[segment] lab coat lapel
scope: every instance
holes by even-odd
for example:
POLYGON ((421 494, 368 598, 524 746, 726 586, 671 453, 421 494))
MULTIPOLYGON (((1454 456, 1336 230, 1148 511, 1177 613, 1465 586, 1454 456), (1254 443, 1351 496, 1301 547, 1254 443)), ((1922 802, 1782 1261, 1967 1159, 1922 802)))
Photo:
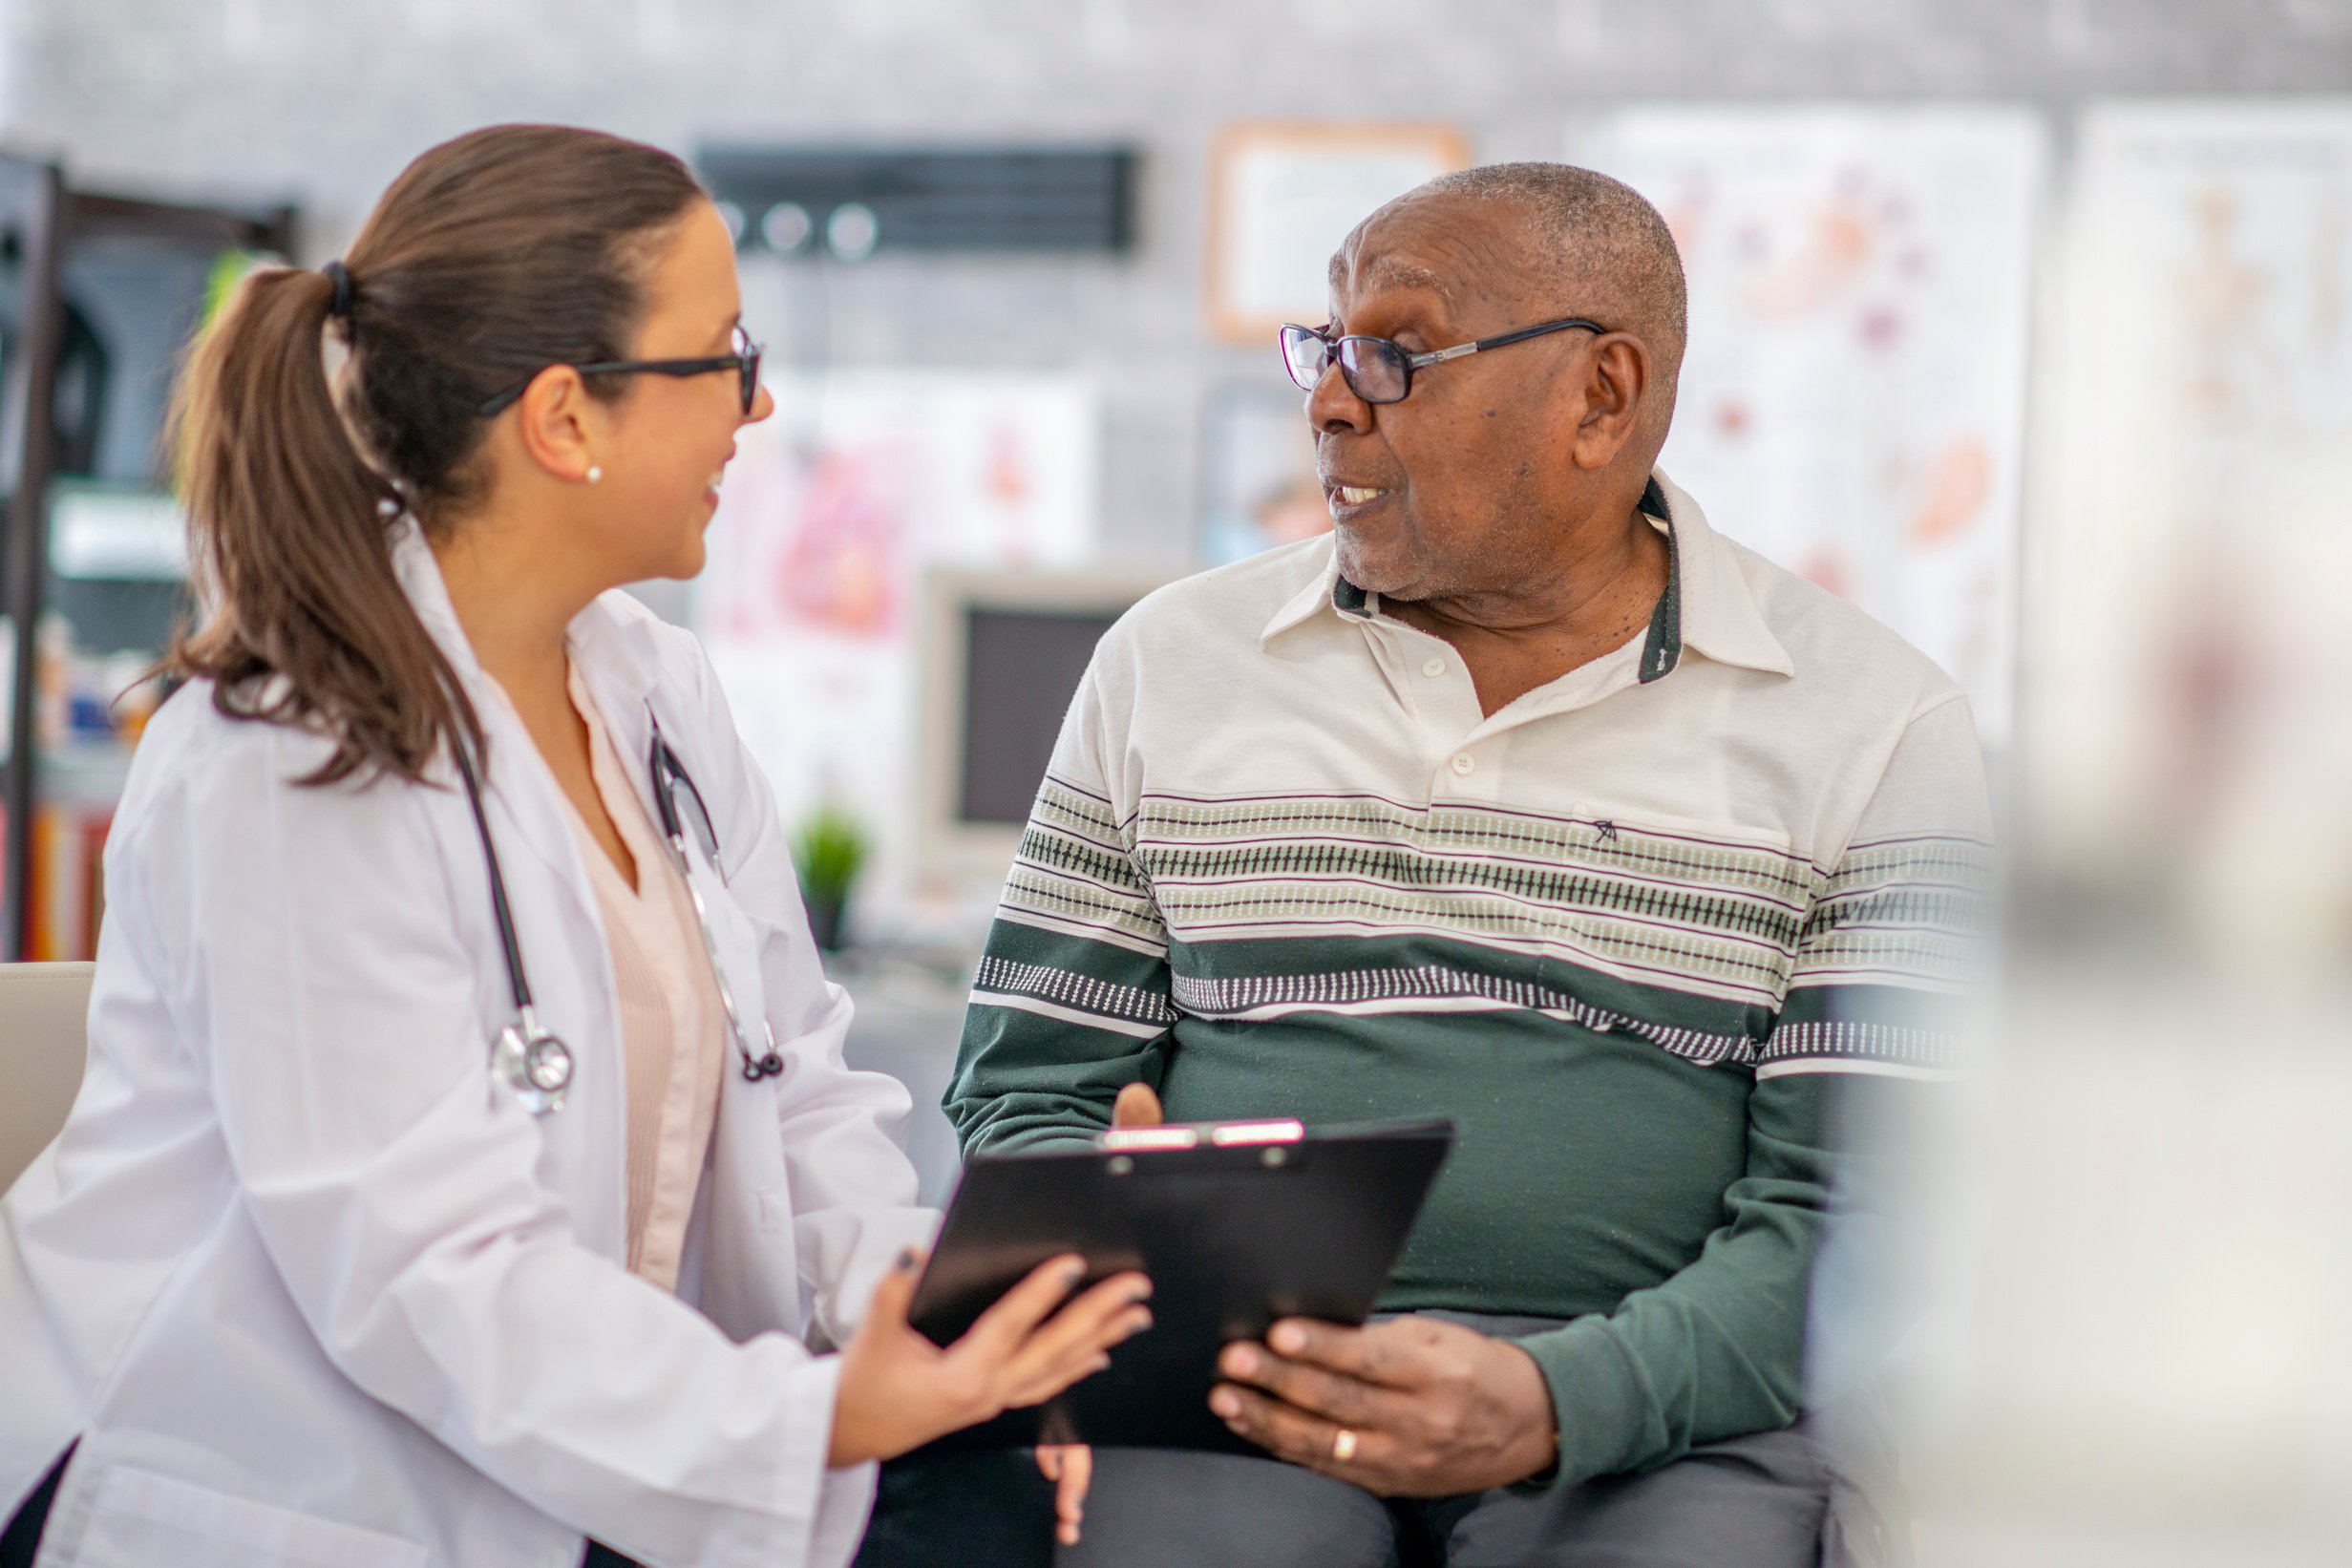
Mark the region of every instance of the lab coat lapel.
MULTIPOLYGON (((802 1299, 789 1181, 777 1136, 777 1078, 748 1080, 732 1035, 724 1041, 724 1064, 709 1171, 699 1189, 679 1291, 738 1341, 778 1324, 796 1332, 807 1321, 808 1303, 802 1299)), ((662 680, 661 652, 652 622, 600 601, 574 623, 571 646, 576 667, 656 831, 662 821, 649 766, 653 718, 690 776, 706 791, 720 777, 705 726, 664 694, 677 687, 662 680)), ((755 1054, 767 1050, 767 1008, 756 931, 717 871, 689 841, 687 874, 703 900, 723 972, 755 1054)))
POLYGON ((568 640, 569 653, 649 821, 659 830, 662 816, 652 795, 649 763, 651 731, 647 706, 658 680, 658 656, 644 625, 624 623, 601 600, 589 605, 575 622, 568 640))
POLYGON ((485 780, 485 804, 496 831, 501 819, 508 831, 498 837, 501 848, 518 841, 554 870, 576 912, 604 943, 602 921, 560 791, 508 701, 481 667, 456 617, 435 562, 414 519, 403 518, 395 526, 392 546, 395 571, 421 623, 442 650, 473 702, 489 744, 489 765, 485 780))
MULTIPOLYGON (((703 728, 688 714, 667 710, 654 713, 661 683, 660 654, 649 620, 632 615, 625 616, 602 601, 589 606, 575 623, 570 643, 575 663, 615 745, 628 766, 631 784, 657 832, 663 817, 655 797, 649 759, 654 717, 659 717, 666 741, 699 786, 715 776, 709 762, 703 728)), ((754 1053, 765 1051, 765 1036, 758 1021, 766 1015, 757 964, 756 937, 721 877, 689 837, 687 874, 702 897, 724 969, 754 1053)))
MULTIPOLYGON (((564 1112, 542 1127, 550 1151, 583 1187, 571 1195, 584 1205, 583 1237, 617 1250, 624 1242, 625 1193, 619 1162, 598 1153, 624 1148, 625 1109, 615 981, 602 915, 562 793, 513 709, 475 657, 422 532, 412 519, 402 519, 392 539, 394 569, 418 616, 474 703, 490 750, 482 801, 493 840, 505 862, 517 933, 541 1021, 571 1047, 578 1060, 574 1093, 564 1112), (523 877, 520 854, 527 854, 553 875, 523 877)), ((444 783, 457 791, 455 769, 443 762, 444 783)))

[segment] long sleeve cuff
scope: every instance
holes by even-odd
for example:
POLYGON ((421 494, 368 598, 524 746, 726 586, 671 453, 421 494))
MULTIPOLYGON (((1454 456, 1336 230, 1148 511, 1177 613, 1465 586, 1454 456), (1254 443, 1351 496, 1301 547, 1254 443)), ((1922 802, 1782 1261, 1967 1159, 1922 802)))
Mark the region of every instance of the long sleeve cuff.
POLYGON ((1640 1466, 1645 1456, 1663 1451, 1668 1439, 1656 1404, 1633 1356, 1606 1316, 1592 1315, 1516 1342, 1537 1364, 1550 1390, 1558 1437, 1558 1461, 1555 1470, 1522 1484, 1531 1491, 1546 1492, 1640 1466))
POLYGON ((796 1430, 814 1439, 814 1450, 795 1453, 788 1473, 806 1481, 807 1490, 790 1500, 790 1510, 810 1521, 809 1547, 805 1560, 814 1568, 845 1568, 853 1559, 867 1524, 876 1491, 877 1464, 865 1463, 836 1470, 825 1466, 831 1440, 831 1417, 838 1383, 840 1357, 831 1354, 811 1360, 795 1380, 794 1397, 825 1414, 796 1430))

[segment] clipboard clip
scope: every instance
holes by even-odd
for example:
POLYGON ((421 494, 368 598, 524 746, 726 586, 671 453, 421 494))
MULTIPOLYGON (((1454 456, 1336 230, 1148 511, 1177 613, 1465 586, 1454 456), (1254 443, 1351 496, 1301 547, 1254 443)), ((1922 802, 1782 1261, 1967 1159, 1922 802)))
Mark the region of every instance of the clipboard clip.
POLYGON ((1266 1120, 1183 1124, 1112 1129, 1095 1136, 1097 1148, 1119 1152, 1188 1150, 1202 1146, 1226 1147, 1293 1143, 1303 1140, 1305 1128, 1298 1119, 1282 1118, 1266 1120))

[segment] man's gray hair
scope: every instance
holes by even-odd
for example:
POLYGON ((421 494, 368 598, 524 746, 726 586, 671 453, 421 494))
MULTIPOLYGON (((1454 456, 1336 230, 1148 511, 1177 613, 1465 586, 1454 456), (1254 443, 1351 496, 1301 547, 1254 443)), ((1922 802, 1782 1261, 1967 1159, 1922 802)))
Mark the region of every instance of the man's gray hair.
POLYGON ((1621 180, 1565 162, 1523 161, 1484 165, 1439 176, 1413 194, 1510 201, 1521 207, 1532 221, 1534 241, 1554 270, 1550 278, 1562 314, 1600 313, 1611 303, 1632 317, 1603 324, 1646 337, 1671 375, 1680 360, 1686 334, 1686 290, 1679 251, 1667 223, 1652 203, 1621 180))

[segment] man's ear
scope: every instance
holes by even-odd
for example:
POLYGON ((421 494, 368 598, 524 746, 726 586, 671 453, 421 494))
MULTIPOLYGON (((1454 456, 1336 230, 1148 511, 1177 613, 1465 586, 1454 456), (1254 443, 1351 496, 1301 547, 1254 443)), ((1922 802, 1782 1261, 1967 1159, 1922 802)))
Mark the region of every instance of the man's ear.
POLYGON ((1642 404, 1649 386, 1652 367, 1648 348, 1638 338, 1626 333, 1609 333, 1596 339, 1582 388, 1582 413, 1571 440, 1571 457, 1580 469, 1596 472, 1609 467, 1640 426, 1642 404))
POLYGON ((515 406, 518 435, 527 456, 552 477, 573 482, 583 482, 595 462, 594 440, 599 420, 580 373, 570 366, 551 366, 536 376, 515 406))

